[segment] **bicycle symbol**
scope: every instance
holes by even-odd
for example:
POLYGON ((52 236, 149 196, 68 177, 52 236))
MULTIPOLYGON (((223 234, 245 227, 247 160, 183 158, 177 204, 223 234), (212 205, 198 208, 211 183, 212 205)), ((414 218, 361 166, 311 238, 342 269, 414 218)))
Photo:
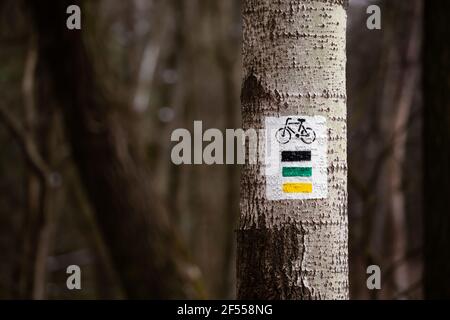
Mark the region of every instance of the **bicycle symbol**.
POLYGON ((284 127, 279 129, 276 133, 276 137, 277 141, 281 144, 285 144, 289 142, 293 137, 302 141, 306 144, 312 144, 316 139, 316 134, 313 129, 309 127, 305 127, 305 119, 298 118, 297 121, 290 121, 293 119, 289 117, 286 121, 284 127), (295 127, 294 128, 298 130, 295 130, 290 126, 297 126, 298 124, 298 129, 295 127))

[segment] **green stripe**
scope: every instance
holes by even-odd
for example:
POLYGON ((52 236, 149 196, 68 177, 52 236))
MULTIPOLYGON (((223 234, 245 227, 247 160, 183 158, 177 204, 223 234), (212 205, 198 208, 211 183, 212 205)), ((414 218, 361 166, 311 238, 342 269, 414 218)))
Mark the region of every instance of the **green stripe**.
POLYGON ((310 167, 283 167, 282 170, 282 176, 285 177, 311 177, 312 175, 312 168, 310 167))

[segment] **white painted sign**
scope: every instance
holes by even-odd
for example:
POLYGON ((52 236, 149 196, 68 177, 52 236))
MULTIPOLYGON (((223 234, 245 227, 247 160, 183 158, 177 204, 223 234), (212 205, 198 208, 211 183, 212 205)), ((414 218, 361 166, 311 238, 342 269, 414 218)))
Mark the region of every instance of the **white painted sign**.
POLYGON ((282 117, 269 117, 265 118, 266 138, 265 160, 266 188, 266 195, 268 200, 305 199, 320 199, 327 198, 328 193, 327 178, 327 131, 326 118, 322 116, 310 116, 294 115, 282 117))

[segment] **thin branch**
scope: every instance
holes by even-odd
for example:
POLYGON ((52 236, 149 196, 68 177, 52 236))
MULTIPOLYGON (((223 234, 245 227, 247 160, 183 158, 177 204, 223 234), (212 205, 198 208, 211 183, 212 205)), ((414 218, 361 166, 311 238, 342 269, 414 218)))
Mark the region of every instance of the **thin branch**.
POLYGON ((148 36, 146 42, 140 63, 139 68, 136 89, 133 99, 132 105, 135 112, 140 113, 144 112, 147 110, 150 99, 150 90, 158 65, 158 63, 161 58, 164 45, 167 38, 167 35, 170 29, 170 22, 166 15, 167 7, 163 2, 161 6, 156 8, 156 10, 160 10, 161 14, 157 17, 160 27, 160 31, 156 34, 148 36))
POLYGON ((42 158, 38 151, 37 147, 30 137, 26 130, 22 126, 18 120, 2 105, 0 105, 0 120, 4 125, 19 145, 23 152, 26 160, 33 170, 46 182, 48 181, 51 173, 50 169, 42 158))

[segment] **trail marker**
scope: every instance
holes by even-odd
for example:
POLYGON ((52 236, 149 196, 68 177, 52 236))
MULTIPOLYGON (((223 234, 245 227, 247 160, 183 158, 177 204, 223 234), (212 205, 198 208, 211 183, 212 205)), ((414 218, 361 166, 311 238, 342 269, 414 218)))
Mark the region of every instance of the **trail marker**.
POLYGON ((327 143, 328 145, 326 118, 322 116, 310 116, 295 115, 282 117, 267 117, 265 121, 266 135, 265 163, 266 183, 266 195, 269 200, 310 199, 320 199, 327 198, 328 193, 327 178, 327 143))

